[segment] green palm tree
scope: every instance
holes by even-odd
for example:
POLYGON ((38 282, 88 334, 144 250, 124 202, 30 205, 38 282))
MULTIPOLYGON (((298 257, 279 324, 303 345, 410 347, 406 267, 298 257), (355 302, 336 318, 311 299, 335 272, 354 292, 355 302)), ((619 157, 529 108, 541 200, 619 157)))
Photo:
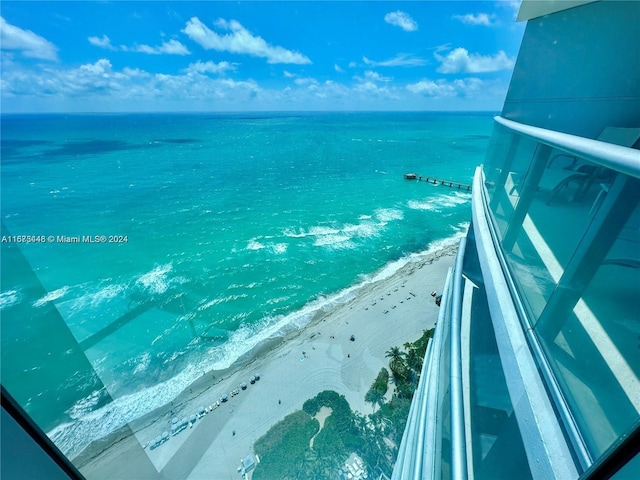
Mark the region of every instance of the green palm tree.
POLYGON ((396 383, 397 384, 406 378, 406 374, 407 368, 404 362, 403 358, 405 354, 401 351, 399 347, 393 347, 385 353, 385 357, 390 358, 389 367, 396 383))
POLYGON ((375 411, 375 405, 381 406, 384 402, 385 398, 385 393, 378 389, 372 388, 367 393, 365 396, 365 401, 372 404, 374 413, 375 411))

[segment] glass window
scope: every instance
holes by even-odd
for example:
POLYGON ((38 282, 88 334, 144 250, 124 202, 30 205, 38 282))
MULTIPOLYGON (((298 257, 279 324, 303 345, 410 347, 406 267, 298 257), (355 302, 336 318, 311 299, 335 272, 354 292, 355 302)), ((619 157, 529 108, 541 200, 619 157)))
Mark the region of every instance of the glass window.
MULTIPOLYGON (((640 317, 638 313, 638 297, 640 286, 640 210, 637 197, 634 209, 622 193, 618 201, 611 203, 609 211, 601 214, 606 217, 598 230, 585 236, 583 249, 576 254, 575 263, 566 273, 573 278, 563 279, 537 325, 536 330, 576 417, 591 450, 597 457, 634 423, 640 416, 640 384, 638 378, 640 374, 640 317), (615 223, 618 216, 628 219, 617 229, 615 223)), ((626 180, 636 185, 637 180, 626 180)))

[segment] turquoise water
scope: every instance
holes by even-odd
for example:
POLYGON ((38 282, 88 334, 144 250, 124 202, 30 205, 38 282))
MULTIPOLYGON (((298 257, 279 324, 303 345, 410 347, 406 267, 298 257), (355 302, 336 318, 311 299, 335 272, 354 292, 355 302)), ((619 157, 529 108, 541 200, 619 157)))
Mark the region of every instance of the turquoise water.
POLYGON ((267 338, 304 326, 316 312, 352 298, 356 288, 399 267, 413 254, 429 250, 464 232, 470 218, 470 193, 403 179, 403 173, 411 172, 470 183, 475 166, 482 163, 492 127, 491 114, 416 113, 329 113, 325 114, 95 115, 2 116, 2 210, 3 236, 31 235, 47 239, 44 243, 3 243, 2 308, 2 381, 69 456, 77 453, 90 441, 167 402, 205 371, 229 367, 244 353, 267 338), (117 243, 83 243, 83 236, 115 238, 117 243), (72 345, 65 352, 41 353, 58 345, 72 345), (80 237, 80 243, 62 243, 62 237, 80 237), (23 257, 8 265, 18 249, 23 257), (69 367, 70 360, 90 367, 69 367), (56 321, 64 328, 48 330, 56 321))

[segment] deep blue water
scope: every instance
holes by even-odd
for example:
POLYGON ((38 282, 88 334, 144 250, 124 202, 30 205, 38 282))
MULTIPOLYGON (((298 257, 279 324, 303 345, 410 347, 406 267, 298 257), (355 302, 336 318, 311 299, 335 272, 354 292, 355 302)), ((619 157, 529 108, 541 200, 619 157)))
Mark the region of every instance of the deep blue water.
MULTIPOLYGON (((2 380, 66 452, 73 455, 89 441, 171 400, 204 371, 227 367, 249 349, 270 336, 304 326, 318 309, 349 299, 354 287, 370 282, 377 272, 394 270, 411 255, 434 248, 464 231, 470 218, 470 193, 403 179, 403 174, 410 172, 470 183, 475 166, 482 163, 492 127, 491 114, 413 113, 330 113, 322 114, 203 114, 2 116, 2 235, 55 237, 54 241, 17 245, 29 268, 3 266, 2 307, 2 380), (64 381, 42 373, 28 348, 16 346, 41 333, 52 316, 68 325, 69 339, 88 360, 100 381, 78 374, 64 381), (121 243, 61 243, 60 237, 127 237, 121 243)), ((58 342, 54 329, 46 342, 58 342)), ((67 361, 56 357, 50 369, 67 361)))

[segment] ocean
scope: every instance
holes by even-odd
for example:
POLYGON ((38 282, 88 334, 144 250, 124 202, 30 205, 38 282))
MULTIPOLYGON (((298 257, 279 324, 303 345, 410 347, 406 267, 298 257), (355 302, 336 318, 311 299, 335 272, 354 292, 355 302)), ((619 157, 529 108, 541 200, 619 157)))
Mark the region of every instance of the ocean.
POLYGON ((305 326, 317 313, 349 300, 364 286, 464 234, 471 218, 469 191, 403 179, 408 172, 470 184, 475 166, 483 162, 492 128, 492 113, 328 113, 41 115, 4 115, 1 123, 2 279, 0 302, 2 321, 2 383, 68 456, 77 455, 88 443, 170 401, 206 371, 227 368, 260 342, 305 326))

